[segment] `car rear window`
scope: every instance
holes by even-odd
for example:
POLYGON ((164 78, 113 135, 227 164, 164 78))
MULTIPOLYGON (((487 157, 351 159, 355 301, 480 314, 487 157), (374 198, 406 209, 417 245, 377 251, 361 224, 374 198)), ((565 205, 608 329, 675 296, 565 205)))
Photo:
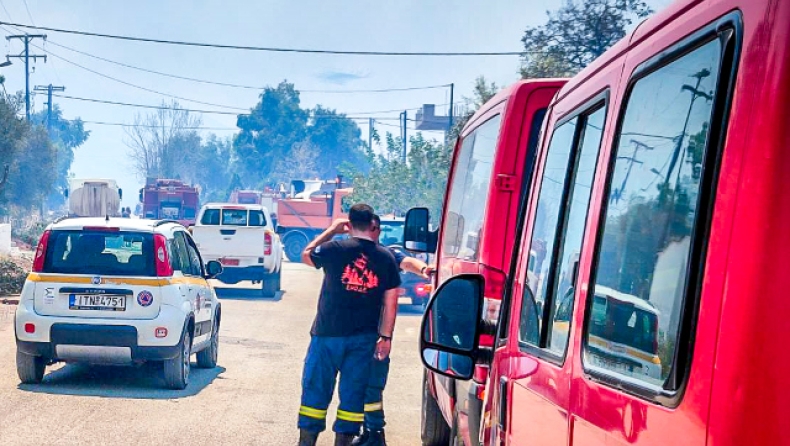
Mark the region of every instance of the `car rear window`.
POLYGON ((72 274, 150 276, 156 276, 153 251, 153 237, 151 233, 128 232, 80 231, 53 230, 49 238, 43 271, 49 273, 72 274))
POLYGON ((606 299, 596 294, 593 303, 590 331, 591 335, 600 337, 611 342, 622 344, 642 351, 654 354, 658 354, 656 341, 658 337, 657 328, 657 315, 637 307, 631 303, 621 302, 614 299, 606 299))

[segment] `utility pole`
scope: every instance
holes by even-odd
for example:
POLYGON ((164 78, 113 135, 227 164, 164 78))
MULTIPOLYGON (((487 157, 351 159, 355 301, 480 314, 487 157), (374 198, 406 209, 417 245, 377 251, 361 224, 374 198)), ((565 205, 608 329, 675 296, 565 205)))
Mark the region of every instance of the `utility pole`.
POLYGON ((53 91, 57 91, 60 92, 65 91, 65 87, 61 86, 54 86, 50 84, 46 86, 35 86, 34 91, 46 91, 48 99, 47 104, 48 109, 47 118, 47 129, 51 137, 52 121, 53 100, 52 95, 53 91))
POLYGON ((25 62, 25 88, 26 116, 28 122, 30 119, 30 99, 29 76, 30 72, 29 67, 29 59, 32 58, 35 60, 42 57, 46 63, 47 55, 29 55, 29 43, 34 39, 39 38, 46 40, 47 35, 41 34, 36 35, 26 34, 22 35, 10 35, 6 37, 9 41, 12 39, 21 39, 24 43, 24 52, 19 55, 7 55, 7 58, 23 58, 25 62))
POLYGON ((374 120, 373 118, 369 118, 369 142, 368 146, 369 150, 372 150, 373 130, 374 130, 374 120))
POLYGON ((407 156, 407 111, 401 112, 402 124, 402 161, 405 165, 407 156))
POLYGON ((449 110, 448 117, 449 115, 448 124, 448 134, 449 136, 453 128, 454 114, 454 83, 450 83, 450 91, 449 110))

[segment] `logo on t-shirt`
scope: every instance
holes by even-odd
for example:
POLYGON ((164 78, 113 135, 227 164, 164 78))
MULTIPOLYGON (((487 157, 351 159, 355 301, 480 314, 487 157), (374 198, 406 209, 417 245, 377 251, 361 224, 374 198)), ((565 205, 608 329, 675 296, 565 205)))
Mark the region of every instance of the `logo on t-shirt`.
POLYGON ((368 259, 364 254, 360 254, 360 256, 352 263, 346 266, 341 277, 342 284, 345 284, 346 290, 361 293, 366 293, 370 290, 379 286, 379 278, 368 267, 368 259))

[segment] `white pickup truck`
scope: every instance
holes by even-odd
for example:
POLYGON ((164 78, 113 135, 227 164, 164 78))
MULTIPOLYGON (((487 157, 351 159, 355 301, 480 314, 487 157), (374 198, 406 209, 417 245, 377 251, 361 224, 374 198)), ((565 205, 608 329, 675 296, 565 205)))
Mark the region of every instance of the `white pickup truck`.
POLYGON ((283 258, 283 246, 275 230, 268 211, 264 206, 253 204, 210 203, 203 206, 197 218, 195 226, 191 228, 192 235, 205 261, 216 260, 223 264, 223 272, 216 278, 224 283, 235 284, 241 281, 251 281, 255 284, 262 283, 263 296, 274 296, 280 289, 281 269, 283 258))

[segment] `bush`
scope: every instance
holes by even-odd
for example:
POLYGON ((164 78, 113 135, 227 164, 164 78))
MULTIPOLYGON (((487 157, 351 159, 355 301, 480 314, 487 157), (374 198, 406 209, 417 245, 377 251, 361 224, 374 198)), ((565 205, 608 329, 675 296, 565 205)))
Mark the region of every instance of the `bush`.
POLYGON ((13 237, 34 248, 38 245, 39 240, 47 225, 47 223, 41 222, 35 222, 20 230, 11 232, 13 237))
POLYGON ((20 294, 30 268, 25 260, 9 257, 0 257, 0 295, 20 294))

